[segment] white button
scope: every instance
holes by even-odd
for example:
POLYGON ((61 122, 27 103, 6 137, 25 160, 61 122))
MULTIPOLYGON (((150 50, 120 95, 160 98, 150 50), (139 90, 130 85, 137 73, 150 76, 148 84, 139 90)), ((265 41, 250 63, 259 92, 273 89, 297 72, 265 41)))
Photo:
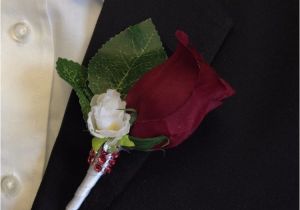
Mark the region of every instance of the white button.
POLYGON ((1 189, 2 193, 6 195, 7 196, 14 196, 19 192, 20 188, 20 184, 17 178, 13 175, 6 175, 8 176, 4 176, 1 181, 1 189))
POLYGON ((20 23, 16 23, 11 29, 11 36, 15 41, 20 42, 25 42, 27 39, 30 33, 30 29, 29 25, 24 22, 18 22, 20 23))

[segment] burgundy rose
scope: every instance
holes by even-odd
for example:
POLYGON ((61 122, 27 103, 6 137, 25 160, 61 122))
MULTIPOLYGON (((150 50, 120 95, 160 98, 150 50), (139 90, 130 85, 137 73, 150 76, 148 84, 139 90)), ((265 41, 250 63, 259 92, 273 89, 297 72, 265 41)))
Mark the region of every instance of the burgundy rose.
POLYGON ((143 138, 164 135, 168 137, 170 141, 168 148, 176 146, 181 143, 191 135, 193 131, 197 128, 207 113, 222 104, 222 100, 234 94, 234 91, 229 84, 219 77, 210 65, 205 62, 203 58, 193 47, 189 46, 189 40, 187 35, 181 31, 177 31, 176 36, 179 42, 176 51, 167 61, 148 72, 138 81, 128 93, 126 100, 127 102, 127 107, 137 109, 138 117, 131 130, 131 135, 137 137, 143 138))

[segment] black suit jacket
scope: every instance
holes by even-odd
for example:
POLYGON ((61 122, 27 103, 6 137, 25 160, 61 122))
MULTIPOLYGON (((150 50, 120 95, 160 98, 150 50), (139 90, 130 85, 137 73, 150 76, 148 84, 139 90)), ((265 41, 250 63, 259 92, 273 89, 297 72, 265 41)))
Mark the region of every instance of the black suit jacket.
MULTIPOLYGON (((150 17, 156 25, 165 47, 169 54, 175 49, 176 43, 174 35, 177 28, 188 33, 193 44, 216 69, 218 73, 236 89, 237 94, 225 102, 221 108, 210 113, 194 134, 185 142, 176 148, 163 152, 144 153, 140 152, 122 153, 112 173, 103 177, 95 186, 82 206, 82 210, 110 209, 151 210, 179 210, 183 209, 202 210, 298 210, 298 33, 298 2, 294 0, 285 1, 273 0, 221 0, 217 2, 212 0, 160 0, 156 1, 134 0, 106 0, 84 60, 84 66, 105 41, 128 26, 150 17)), ((86 160, 90 149, 91 139, 84 123, 76 95, 72 93, 58 138, 55 145, 47 168, 32 209, 37 210, 62 210, 70 200, 84 176, 88 167, 86 160)))

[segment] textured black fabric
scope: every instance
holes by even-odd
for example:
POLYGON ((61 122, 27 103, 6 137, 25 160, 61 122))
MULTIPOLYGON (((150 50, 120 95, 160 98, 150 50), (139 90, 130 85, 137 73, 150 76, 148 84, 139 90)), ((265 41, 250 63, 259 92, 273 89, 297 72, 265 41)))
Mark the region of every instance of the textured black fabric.
MULTIPOLYGON (((106 0, 83 64, 85 64, 101 45, 110 37, 130 25, 151 17, 156 25, 166 48, 170 54, 176 45, 174 36, 175 29, 181 29, 189 33, 193 43, 215 67, 218 73, 236 89, 237 94, 225 102, 221 108, 209 114, 196 132, 184 143, 178 147, 164 152, 156 152, 149 154, 139 152, 123 153, 112 173, 99 181, 81 208, 86 210, 107 209, 150 209, 167 210, 171 209, 212 210, 294 210, 298 209, 298 88, 298 1, 260 0, 253 1, 227 0, 215 2, 207 0, 166 1, 106 0)), ((53 151, 44 177, 32 209, 45 210, 59 210, 65 207, 83 178, 87 168, 86 160, 90 145, 90 137, 83 122, 76 96, 72 94, 67 109, 61 130, 53 151)))

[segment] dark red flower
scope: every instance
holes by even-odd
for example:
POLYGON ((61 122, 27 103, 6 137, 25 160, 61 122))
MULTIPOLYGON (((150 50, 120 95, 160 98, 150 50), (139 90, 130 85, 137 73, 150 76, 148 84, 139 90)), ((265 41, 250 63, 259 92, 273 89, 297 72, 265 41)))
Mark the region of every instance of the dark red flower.
POLYGON ((177 31, 176 36, 179 42, 175 53, 165 62, 145 74, 133 87, 128 93, 126 100, 127 102, 127 107, 137 109, 138 117, 131 130, 131 135, 137 137, 143 138, 164 135, 168 137, 170 141, 168 148, 176 146, 181 143, 191 135, 193 131, 197 128, 207 113, 222 104, 222 100, 234 94, 234 91, 229 84, 219 77, 210 65, 205 62, 203 58, 193 47, 189 46, 189 40, 187 35, 181 31, 177 31))

